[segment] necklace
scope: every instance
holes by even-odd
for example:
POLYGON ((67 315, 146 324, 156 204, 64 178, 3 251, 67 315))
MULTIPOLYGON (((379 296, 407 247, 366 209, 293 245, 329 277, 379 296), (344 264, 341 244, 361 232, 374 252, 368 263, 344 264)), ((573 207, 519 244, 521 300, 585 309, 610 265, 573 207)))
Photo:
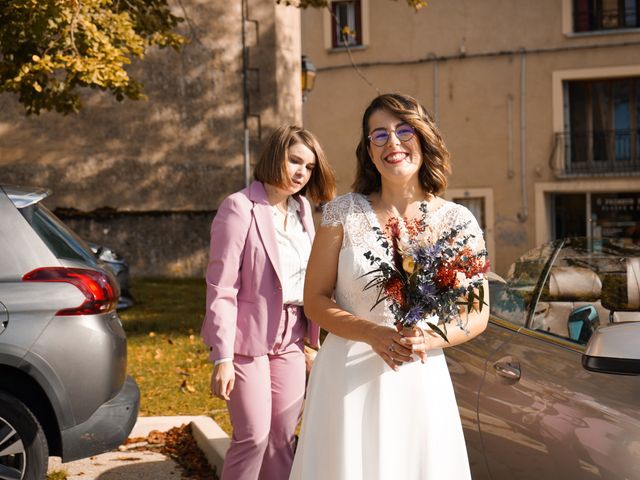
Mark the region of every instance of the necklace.
POLYGON ((286 216, 288 213, 288 200, 285 200, 285 205, 284 207, 281 203, 277 203, 273 205, 279 213, 286 216))

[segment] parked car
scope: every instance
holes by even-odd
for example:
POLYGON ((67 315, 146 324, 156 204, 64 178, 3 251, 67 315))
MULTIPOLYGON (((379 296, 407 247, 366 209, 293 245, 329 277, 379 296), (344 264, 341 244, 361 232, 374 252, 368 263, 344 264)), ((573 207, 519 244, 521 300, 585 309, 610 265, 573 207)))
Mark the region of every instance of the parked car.
POLYGON ((471 342, 447 350, 447 357, 462 418, 474 480, 533 479, 591 480, 640 479, 640 246, 624 240, 559 239, 524 254, 510 269, 504 280, 494 274, 490 286, 490 320, 486 331, 471 342))
POLYGON ((123 310, 129 308, 134 305, 134 300, 130 291, 129 266, 125 259, 118 253, 109 247, 91 242, 88 242, 89 247, 97 259, 104 264, 107 268, 110 268, 115 276, 119 286, 120 292, 117 304, 117 310, 123 310))
POLYGON ((100 266, 88 246, 39 202, 48 194, 42 190, 0 186, 0 478, 35 479, 45 478, 48 455, 60 456, 64 462, 89 456, 112 449, 126 439, 136 420, 139 404, 139 390, 134 380, 126 375, 126 336, 115 308, 118 297, 118 287, 114 275, 100 266))

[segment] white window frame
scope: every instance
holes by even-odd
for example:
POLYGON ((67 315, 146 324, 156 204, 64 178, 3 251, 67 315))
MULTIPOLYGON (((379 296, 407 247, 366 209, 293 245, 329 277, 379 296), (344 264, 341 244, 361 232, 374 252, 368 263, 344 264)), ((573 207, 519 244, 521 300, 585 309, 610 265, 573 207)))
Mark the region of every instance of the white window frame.
POLYGON ((496 258, 494 229, 495 221, 494 198, 492 188, 450 188, 442 195, 446 200, 453 201, 457 199, 472 198, 482 198, 484 202, 485 226, 484 232, 486 248, 490 259, 496 258))
MULTIPOLYGON (((335 21, 331 13, 331 4, 328 8, 324 8, 323 11, 324 41, 324 46, 326 50, 334 52, 343 52, 347 49, 344 47, 333 47, 333 26, 335 21)), ((350 45, 349 49, 362 49, 368 47, 370 40, 369 22, 370 0, 360 0, 361 12, 361 37, 362 43, 358 45, 350 45)))
MULTIPOLYGON (((551 195, 557 193, 609 193, 636 192, 640 190, 638 180, 634 178, 628 179, 602 179, 580 180, 574 180, 570 182, 543 182, 535 184, 535 244, 538 245, 551 241, 552 228, 551 224, 552 216, 552 208, 551 195)), ((587 234, 590 235, 591 228, 589 225, 587 229, 587 234)), ((588 202, 587 209, 590 208, 588 202)))
MULTIPOLYGON (((566 131, 567 127, 568 110, 567 91, 565 86, 568 81, 579 80, 587 80, 610 79, 640 76, 640 65, 630 65, 626 66, 621 66, 581 69, 561 70, 552 72, 552 96, 551 94, 552 124, 554 135, 559 134, 566 131)), ((559 148, 555 153, 556 156, 554 160, 558 163, 565 161, 564 154, 563 149, 559 148), (563 155, 559 160, 557 155, 563 155)))
POLYGON ((640 76, 640 65, 629 65, 627 66, 621 66, 598 68, 563 70, 552 72, 552 96, 553 128, 554 133, 560 133, 564 131, 566 124, 566 113, 564 105, 564 86, 565 82, 573 80, 587 80, 610 79, 627 77, 640 76))

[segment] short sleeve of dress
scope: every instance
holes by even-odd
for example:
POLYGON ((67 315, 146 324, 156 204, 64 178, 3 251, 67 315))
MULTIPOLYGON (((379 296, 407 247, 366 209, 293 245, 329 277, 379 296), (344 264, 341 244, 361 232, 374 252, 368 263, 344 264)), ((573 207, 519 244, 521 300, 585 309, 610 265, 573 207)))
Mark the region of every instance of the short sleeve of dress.
POLYGON ((469 209, 461 205, 457 205, 456 220, 456 225, 465 225, 464 229, 460 232, 460 236, 468 236, 468 245, 475 254, 486 250, 484 235, 475 217, 469 209))
POLYGON ((346 222, 346 218, 348 214, 352 201, 350 193, 338 197, 324 205, 321 220, 321 226, 344 226, 346 222))

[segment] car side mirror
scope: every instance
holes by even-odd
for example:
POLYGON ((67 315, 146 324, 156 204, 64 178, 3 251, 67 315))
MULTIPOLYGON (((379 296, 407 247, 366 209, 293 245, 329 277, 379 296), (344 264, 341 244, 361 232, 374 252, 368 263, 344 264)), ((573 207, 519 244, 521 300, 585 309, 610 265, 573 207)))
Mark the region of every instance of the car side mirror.
POLYGON ((640 375, 640 350, 638 346, 640 342, 640 322, 625 322, 598 328, 592 335, 582 356, 582 365, 587 370, 595 372, 631 375, 640 375))
POLYGON ((584 305, 574 309, 570 314, 568 320, 568 331, 571 339, 582 344, 586 344, 600 324, 598 312, 593 305, 584 305))

